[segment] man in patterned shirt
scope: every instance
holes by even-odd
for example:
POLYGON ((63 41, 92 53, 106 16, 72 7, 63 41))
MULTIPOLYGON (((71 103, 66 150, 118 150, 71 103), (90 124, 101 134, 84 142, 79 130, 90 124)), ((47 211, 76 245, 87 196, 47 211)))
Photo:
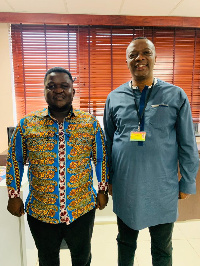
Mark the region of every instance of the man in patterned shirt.
POLYGON ((76 266, 90 265, 91 259, 91 240, 94 223, 95 213, 95 208, 104 209, 108 201, 107 188, 108 190, 108 174, 104 138, 102 130, 97 119, 90 114, 82 111, 73 109, 72 103, 75 92, 73 85, 73 80, 69 71, 59 67, 55 67, 47 71, 44 80, 45 89, 44 92, 48 108, 31 113, 20 120, 12 136, 9 147, 7 163, 7 184, 9 197, 8 204, 8 211, 13 215, 19 217, 24 214, 24 204, 20 197, 20 186, 24 170, 24 165, 28 158, 29 164, 28 168, 29 188, 29 194, 26 200, 25 209, 27 213, 27 220, 37 248, 40 266, 55 266, 59 265, 59 256, 60 246, 63 239, 65 240, 71 252, 72 264, 76 266), (91 160, 94 162, 98 184, 98 191, 97 195, 93 185, 93 176, 91 160))

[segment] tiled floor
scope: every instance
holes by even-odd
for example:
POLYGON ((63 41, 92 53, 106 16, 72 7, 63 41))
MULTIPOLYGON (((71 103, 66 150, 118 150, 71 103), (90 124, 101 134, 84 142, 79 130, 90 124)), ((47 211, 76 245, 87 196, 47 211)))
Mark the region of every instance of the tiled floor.
MULTIPOLYGON (((173 235, 173 266, 200 266, 200 221, 191 221, 187 222, 176 222, 173 235)), ((100 224, 95 223, 94 230, 92 242, 92 261, 91 266, 113 266, 117 265, 117 245, 116 243, 117 227, 116 223, 106 224, 98 223, 100 224)), ((145 229, 140 231, 138 242, 138 247, 136 253, 135 266, 151 266, 150 243, 150 239, 148 229, 145 229)), ((70 257, 69 250, 61 250, 61 266, 71 266, 71 261, 70 257)))

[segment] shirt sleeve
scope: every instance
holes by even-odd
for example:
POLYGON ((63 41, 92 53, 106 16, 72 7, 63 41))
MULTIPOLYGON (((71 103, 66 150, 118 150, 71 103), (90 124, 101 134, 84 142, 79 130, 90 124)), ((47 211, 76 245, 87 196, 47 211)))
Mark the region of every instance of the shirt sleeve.
POLYGON ((108 189, 108 165, 106 151, 105 144, 105 140, 103 131, 100 126, 99 122, 96 119, 95 126, 95 134, 92 146, 92 158, 94 162, 96 171, 96 174, 98 182, 98 190, 102 190, 107 191, 108 189))
POLYGON ((181 178, 179 184, 179 190, 184 193, 191 194, 196 194, 196 176, 198 171, 199 165, 199 158, 197 146, 194 131, 190 105, 187 97, 184 92, 182 96, 184 99, 180 101, 183 103, 180 109, 178 114, 177 125, 177 132, 178 152, 178 156, 181 178))
POLYGON ((26 153, 26 149, 25 140, 23 136, 22 129, 20 123, 19 123, 15 129, 12 136, 9 144, 7 160, 6 169, 6 181, 8 192, 9 197, 13 198, 20 197, 20 188, 24 170, 24 165, 26 162, 27 157, 26 153))
POLYGON ((116 130, 116 127, 113 121, 110 104, 110 100, 108 95, 104 111, 104 125, 106 144, 106 149, 108 158, 109 176, 109 183, 112 184, 113 171, 112 160, 112 150, 114 134, 116 130))

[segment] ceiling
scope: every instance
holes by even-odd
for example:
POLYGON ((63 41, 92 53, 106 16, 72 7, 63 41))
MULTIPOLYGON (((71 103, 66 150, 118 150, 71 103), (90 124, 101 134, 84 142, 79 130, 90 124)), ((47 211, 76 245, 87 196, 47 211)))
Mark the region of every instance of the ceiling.
POLYGON ((0 0, 0 12, 8 12, 31 13, 46 13, 69 14, 79 14, 102 15, 116 15, 139 16, 171 16, 194 17, 200 17, 200 0, 141 0, 143 1, 135 0, 69 0, 0 0))

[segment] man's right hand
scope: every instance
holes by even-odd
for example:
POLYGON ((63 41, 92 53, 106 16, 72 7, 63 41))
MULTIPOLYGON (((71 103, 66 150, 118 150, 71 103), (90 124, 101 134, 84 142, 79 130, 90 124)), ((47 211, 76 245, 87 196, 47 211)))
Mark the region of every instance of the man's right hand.
POLYGON ((11 214, 15 216, 20 217, 24 214, 24 205, 22 199, 18 197, 19 198, 9 198, 8 203, 7 209, 11 214))

